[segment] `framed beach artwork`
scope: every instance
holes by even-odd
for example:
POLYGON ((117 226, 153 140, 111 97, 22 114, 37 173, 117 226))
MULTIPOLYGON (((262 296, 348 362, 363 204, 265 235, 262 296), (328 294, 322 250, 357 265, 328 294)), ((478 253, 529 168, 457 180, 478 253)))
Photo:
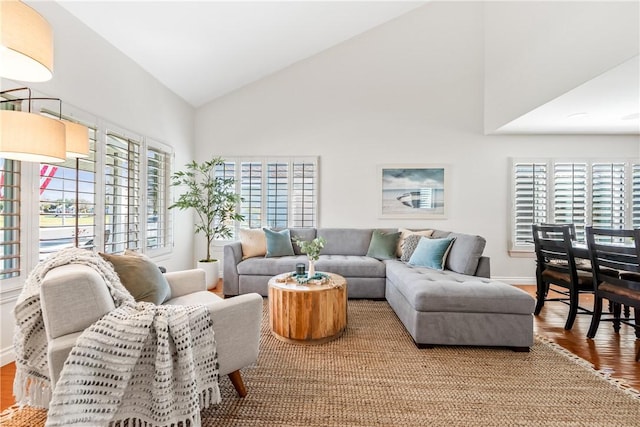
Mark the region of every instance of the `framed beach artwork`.
POLYGON ((379 170, 379 177, 381 185, 381 218, 417 218, 446 219, 449 177, 447 165, 380 165, 379 170))

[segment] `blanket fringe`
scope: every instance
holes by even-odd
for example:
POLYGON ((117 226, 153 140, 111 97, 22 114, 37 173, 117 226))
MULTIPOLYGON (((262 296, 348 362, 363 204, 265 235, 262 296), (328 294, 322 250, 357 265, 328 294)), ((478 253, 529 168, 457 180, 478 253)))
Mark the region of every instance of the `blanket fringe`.
POLYGON ((49 381, 35 378, 22 370, 16 370, 13 386, 13 392, 16 402, 19 402, 20 406, 24 406, 26 405, 34 407, 48 409, 48 403, 51 399, 52 394, 49 381))
POLYGON ((182 420, 168 423, 170 424, 156 424, 152 422, 138 418, 127 418, 115 421, 109 423, 109 427, 199 427, 202 423, 201 415, 198 413, 192 416, 188 416, 182 420))
POLYGON ((203 390, 199 397, 199 402, 200 410, 206 409, 214 404, 218 404, 221 402, 221 398, 220 393, 212 388, 207 389, 203 390))

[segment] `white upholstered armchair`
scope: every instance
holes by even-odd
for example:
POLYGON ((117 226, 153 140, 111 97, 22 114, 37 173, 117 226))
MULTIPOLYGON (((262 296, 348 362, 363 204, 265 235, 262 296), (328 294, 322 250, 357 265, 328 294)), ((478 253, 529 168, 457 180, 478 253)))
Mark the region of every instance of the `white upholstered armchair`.
MULTIPOLYGON (((247 393, 240 374, 241 368, 256 362, 258 356, 260 328, 262 313, 262 297, 257 294, 247 294, 228 299, 223 299, 206 290, 204 270, 194 270, 165 273, 171 291, 170 296, 163 304, 182 305, 206 305, 211 315, 216 339, 220 375, 228 375, 239 395, 243 398, 247 393)), ((104 281, 98 273, 89 266, 78 264, 70 264, 54 268, 47 273, 42 283, 40 294, 43 315, 48 342, 47 352, 52 388, 58 381, 64 362, 81 332, 115 307, 113 300, 104 281)))

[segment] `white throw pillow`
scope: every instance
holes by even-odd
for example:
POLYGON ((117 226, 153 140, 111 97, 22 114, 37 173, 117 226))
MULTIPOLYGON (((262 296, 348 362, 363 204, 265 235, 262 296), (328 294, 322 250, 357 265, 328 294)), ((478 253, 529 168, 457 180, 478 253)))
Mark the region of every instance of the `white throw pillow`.
POLYGON ((261 229, 240 229, 239 234, 243 255, 243 259, 260 256, 265 256, 266 252, 266 241, 265 232, 261 229))

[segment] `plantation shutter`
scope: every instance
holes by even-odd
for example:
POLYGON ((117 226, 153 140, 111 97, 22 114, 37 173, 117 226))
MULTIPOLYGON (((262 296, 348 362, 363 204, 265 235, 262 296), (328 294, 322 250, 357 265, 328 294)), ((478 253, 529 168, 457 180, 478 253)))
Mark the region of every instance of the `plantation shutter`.
POLYGON ((285 162, 268 162, 267 167, 266 200, 266 226, 273 228, 286 228, 288 224, 289 188, 289 164, 285 162))
POLYGON ((587 208, 587 173, 588 169, 586 163, 557 163, 554 165, 553 206, 553 214, 554 222, 560 224, 575 224, 577 241, 585 241, 585 231, 587 208))
POLYGON ((632 175, 631 179, 632 183, 632 228, 640 228, 640 165, 635 163, 632 167, 632 175))
POLYGON ((514 193, 514 241, 515 245, 523 245, 532 244, 532 225, 547 222, 547 163, 515 163, 513 172, 515 188, 514 193))
POLYGON ((105 252, 112 253, 121 252, 127 249, 140 250, 140 181, 139 177, 140 163, 140 141, 127 138, 108 132, 107 136, 105 166, 105 252))
POLYGON ((291 226, 299 228, 310 227, 316 227, 317 187, 317 163, 310 161, 294 161, 292 166, 293 170, 292 195, 291 206, 291 226))
POLYGON ((149 146, 147 150, 147 178, 146 223, 146 245, 147 249, 158 249, 170 246, 170 226, 168 213, 168 196, 167 192, 168 184, 168 176, 170 155, 166 151, 149 146))
MULTIPOLYGON (((236 163, 232 161, 228 162, 225 162, 221 164, 217 165, 214 173, 217 178, 228 179, 233 179, 236 183, 236 187, 237 189, 236 167, 236 163)), ((227 225, 230 227, 231 233, 231 239, 235 236, 233 221, 229 221, 227 225)), ((218 219, 216 219, 216 226, 217 224, 218 219)))
POLYGON ((8 159, 0 158, 0 232, 3 238, 0 244, 0 279, 9 279, 20 275, 20 186, 20 162, 8 159))
POLYGON ((240 173, 240 193, 243 200, 241 203, 240 214, 244 216, 244 221, 243 225, 249 228, 258 228, 262 227, 262 171, 263 169, 262 162, 242 162, 240 173))
POLYGON ((624 228, 625 222, 625 163, 593 163, 592 168, 592 223, 593 227, 620 229, 624 228))

